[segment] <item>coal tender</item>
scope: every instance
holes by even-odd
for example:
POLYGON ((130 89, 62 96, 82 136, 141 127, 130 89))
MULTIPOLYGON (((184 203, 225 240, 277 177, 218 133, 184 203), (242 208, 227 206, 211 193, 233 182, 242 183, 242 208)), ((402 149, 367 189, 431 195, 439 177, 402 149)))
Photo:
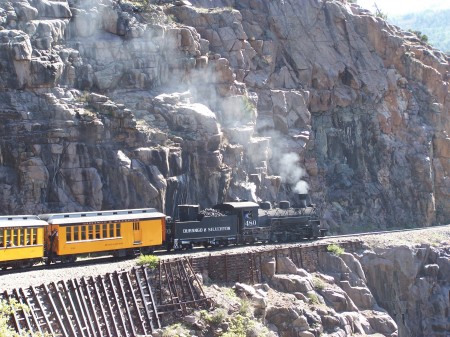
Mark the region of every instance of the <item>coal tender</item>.
POLYGON ((203 247, 225 245, 237 243, 238 223, 236 215, 229 215, 223 214, 213 209, 206 209, 199 212, 199 205, 178 205, 179 220, 174 221, 168 220, 166 225, 167 239, 167 250, 173 249, 177 250, 184 249, 190 249, 194 246, 205 246, 203 247))

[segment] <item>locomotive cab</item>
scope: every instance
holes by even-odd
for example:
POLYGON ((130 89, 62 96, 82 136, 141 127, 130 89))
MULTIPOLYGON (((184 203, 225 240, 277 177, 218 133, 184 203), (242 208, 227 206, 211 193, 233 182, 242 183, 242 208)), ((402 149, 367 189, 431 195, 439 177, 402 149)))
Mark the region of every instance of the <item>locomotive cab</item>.
POLYGON ((259 207, 257 203, 245 201, 246 202, 228 202, 217 205, 213 208, 223 213, 237 216, 238 222, 238 242, 243 243, 252 243, 260 241, 267 242, 270 237, 270 229, 261 225, 259 221, 258 211, 259 207))

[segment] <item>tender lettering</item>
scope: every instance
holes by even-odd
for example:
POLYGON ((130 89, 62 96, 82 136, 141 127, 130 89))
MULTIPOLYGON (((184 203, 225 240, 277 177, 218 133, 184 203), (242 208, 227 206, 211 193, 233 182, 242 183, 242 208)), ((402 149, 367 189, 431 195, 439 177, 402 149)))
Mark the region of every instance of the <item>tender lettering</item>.
POLYGON ((222 226, 224 227, 219 227, 201 228, 184 228, 182 231, 183 234, 196 233, 216 232, 225 231, 230 231, 232 227, 228 226, 222 226))
POLYGON ((226 226, 224 227, 216 227, 208 228, 208 232, 225 231, 230 231, 230 226, 226 226))
POLYGON ((203 233, 205 231, 204 228, 189 228, 187 229, 183 229, 183 234, 188 233, 203 233))

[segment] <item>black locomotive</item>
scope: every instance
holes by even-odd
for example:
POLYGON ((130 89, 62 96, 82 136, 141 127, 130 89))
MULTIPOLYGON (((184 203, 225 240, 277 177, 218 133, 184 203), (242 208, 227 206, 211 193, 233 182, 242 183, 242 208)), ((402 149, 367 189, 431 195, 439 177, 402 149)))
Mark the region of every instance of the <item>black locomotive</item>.
POLYGON ((296 203, 292 206, 289 201, 280 201, 277 207, 273 207, 269 202, 257 203, 246 201, 221 203, 210 209, 199 211, 199 205, 178 205, 179 216, 177 220, 168 219, 166 223, 166 241, 167 249, 189 249, 195 246, 225 246, 231 244, 242 244, 260 242, 266 243, 271 242, 281 242, 296 241, 306 239, 314 239, 325 236, 327 230, 322 228, 316 206, 312 203, 307 204, 308 194, 298 194, 296 203))

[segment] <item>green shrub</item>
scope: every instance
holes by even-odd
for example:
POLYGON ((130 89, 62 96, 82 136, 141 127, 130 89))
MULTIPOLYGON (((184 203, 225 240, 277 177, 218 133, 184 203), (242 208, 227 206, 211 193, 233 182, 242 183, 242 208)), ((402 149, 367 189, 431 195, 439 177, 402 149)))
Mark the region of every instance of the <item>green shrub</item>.
POLYGON ((247 317, 240 315, 235 315, 237 316, 233 317, 230 323, 228 331, 223 334, 222 337, 245 337, 247 336, 247 332, 253 328, 255 324, 249 317, 247 317))
POLYGON ((250 316, 251 312, 251 308, 252 308, 250 301, 246 299, 242 299, 241 302, 241 304, 239 310, 239 314, 246 317, 250 316))
POLYGON ((137 264, 137 265, 141 266, 145 266, 150 269, 155 269, 159 264, 160 258, 156 256, 152 255, 141 255, 138 257, 137 264))
POLYGON ((235 292, 234 289, 230 288, 226 288, 224 291, 224 294, 230 299, 237 299, 238 297, 235 292))
POLYGON ((375 16, 385 20, 389 19, 388 18, 387 14, 382 11, 379 8, 376 3, 374 3, 375 11, 375 16))
POLYGON ((162 337, 171 337, 188 336, 190 335, 189 332, 188 328, 179 323, 177 323, 164 328, 162 335, 162 337))
POLYGON ((221 309, 218 309, 213 312, 209 313, 208 311, 204 310, 200 311, 200 317, 207 323, 211 325, 218 325, 222 323, 226 318, 226 314, 225 310, 221 309))
POLYGON ((331 244, 327 246, 327 251, 337 256, 338 256, 345 252, 344 248, 343 248, 336 244, 331 244))
POLYGON ((317 294, 313 292, 308 292, 307 295, 308 299, 309 299, 311 304, 320 304, 320 302, 319 298, 317 294))
POLYGON ((316 276, 313 277, 313 282, 312 282, 315 289, 320 290, 322 290, 326 288, 326 283, 320 278, 316 276))
POLYGON ((9 317, 9 316, 12 312, 13 308, 14 307, 6 302, 7 301, 2 300, 0 302, 0 336, 18 336, 18 335, 13 328, 8 325, 9 317))
POLYGON ((21 333, 17 333, 14 328, 8 325, 9 320, 11 314, 15 311, 22 310, 26 312, 30 310, 28 306, 19 303, 13 299, 9 303, 4 300, 0 300, 0 337, 20 337, 24 336, 31 337, 47 337, 47 334, 23 332, 21 333))
POLYGON ((424 34, 422 34, 422 32, 417 30, 413 30, 409 29, 408 31, 416 35, 421 42, 428 43, 428 36, 424 34))

